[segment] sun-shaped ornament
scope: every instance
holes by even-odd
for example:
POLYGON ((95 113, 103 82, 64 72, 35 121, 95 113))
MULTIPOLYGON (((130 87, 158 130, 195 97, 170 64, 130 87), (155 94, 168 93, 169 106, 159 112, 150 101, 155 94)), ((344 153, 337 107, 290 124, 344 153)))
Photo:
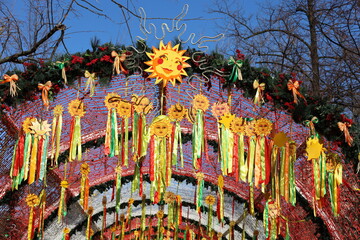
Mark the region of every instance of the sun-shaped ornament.
POLYGON ((119 102, 117 107, 117 111, 120 117, 124 118, 128 118, 131 117, 131 107, 132 107, 130 102, 122 100, 122 101, 119 102))
POLYGON ((211 111, 214 117, 216 117, 216 118, 224 116, 226 114, 230 113, 230 108, 228 104, 227 103, 217 102, 212 105, 212 109, 211 111))
POLYGON ((162 82, 164 87, 166 86, 169 80, 175 87, 176 80, 182 84, 182 76, 187 76, 187 72, 183 69, 191 66, 185 61, 191 58, 182 55, 187 51, 185 50, 179 50, 179 44, 172 47, 171 41, 166 45, 160 40, 160 44, 159 49, 153 47, 152 49, 153 53, 146 53, 151 60, 144 63, 150 66, 150 67, 144 71, 151 73, 148 78, 156 78, 155 84, 162 82))
POLYGON ((135 111, 136 112, 140 114, 142 113, 147 114, 153 109, 153 106, 149 99, 145 96, 138 96, 134 94, 133 96, 132 94, 131 102, 133 102, 135 111))
POLYGON ((116 109, 121 99, 119 95, 119 94, 113 92, 113 93, 106 94, 108 95, 106 96, 104 101, 105 105, 107 108, 109 110, 113 108, 115 108, 116 109))
POLYGON ((224 115, 220 118, 219 123, 222 123, 226 128, 230 128, 231 123, 233 120, 234 118, 235 120, 235 114, 232 114, 228 113, 224 115))
POLYGON ((80 100, 79 99, 75 99, 70 102, 68 106, 68 110, 71 116, 76 116, 83 117, 86 112, 85 111, 84 103, 80 100))
POLYGON ((47 120, 39 122, 36 118, 35 121, 32 122, 32 126, 30 127, 32 131, 30 132, 33 134, 37 137, 46 138, 44 137, 49 136, 49 132, 51 131, 51 124, 48 124, 47 120))
POLYGON ((209 105, 209 101, 207 97, 201 94, 196 94, 198 95, 195 95, 193 100, 192 103, 194 109, 196 110, 200 109, 204 111, 206 111, 208 109, 209 105))
POLYGON ((271 133, 273 124, 272 123, 270 120, 263 118, 257 119, 254 125, 254 129, 256 134, 259 135, 266 136, 270 134, 271 133))
POLYGON ((169 118, 173 121, 181 121, 187 114, 187 109, 182 105, 178 103, 176 104, 171 106, 168 111, 169 118))
POLYGON ((278 147, 284 147, 287 142, 290 141, 290 140, 284 132, 278 132, 278 134, 277 132, 273 138, 274 142, 274 144, 278 147))
POLYGON ((251 121, 247 122, 247 123, 245 127, 245 135, 249 137, 255 136, 254 121, 251 121))
POLYGON ((244 119, 240 117, 235 117, 232 121, 230 125, 230 130, 231 128, 232 132, 239 134, 243 134, 245 133, 245 129, 246 123, 245 119, 244 119))
POLYGON ((170 135, 171 134, 172 126, 168 117, 164 115, 159 115, 161 116, 156 117, 151 124, 150 129, 150 133, 151 135, 155 135, 159 137, 165 137, 170 135))
POLYGON ((306 149, 308 160, 317 159, 320 157, 321 153, 323 150, 323 144, 320 143, 318 138, 311 138, 307 140, 307 145, 306 149))
POLYGON ((24 132, 26 133, 30 133, 32 131, 31 128, 33 122, 37 121, 37 119, 33 117, 27 117, 24 121, 22 125, 23 129, 24 132))

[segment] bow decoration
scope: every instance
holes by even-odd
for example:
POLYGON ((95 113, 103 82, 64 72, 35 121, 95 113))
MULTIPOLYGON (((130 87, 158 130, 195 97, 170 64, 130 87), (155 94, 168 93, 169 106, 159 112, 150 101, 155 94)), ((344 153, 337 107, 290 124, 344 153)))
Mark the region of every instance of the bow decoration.
POLYGON ((306 99, 305 98, 299 91, 300 84, 298 80, 293 81, 290 79, 287 84, 288 90, 292 91, 294 99, 294 103, 296 104, 298 103, 298 99, 297 95, 298 96, 305 100, 306 103, 306 99))
POLYGON ((49 105, 49 101, 48 96, 49 91, 52 86, 52 85, 51 81, 48 81, 44 84, 39 83, 38 85, 38 89, 42 91, 42 100, 44 105, 48 110, 49 105))
POLYGON ((348 127, 352 126, 348 123, 340 122, 338 122, 338 126, 341 131, 344 132, 345 138, 345 140, 349 146, 351 146, 353 142, 353 136, 352 138, 349 132, 348 127))
POLYGON ((315 136, 316 134, 315 128, 314 124, 318 123, 319 120, 318 119, 315 115, 311 120, 307 120, 304 122, 306 126, 309 126, 310 128, 310 135, 315 136))
POLYGON ((234 83, 238 80, 243 80, 242 74, 241 71, 241 66, 243 65, 243 61, 241 60, 236 60, 232 57, 231 56, 228 62, 228 65, 233 66, 232 71, 229 77, 229 81, 232 83, 234 83))
POLYGON ((10 76, 6 74, 3 76, 4 80, 0 82, 0 84, 3 84, 9 82, 10 84, 10 94, 13 98, 16 94, 17 96, 17 89, 19 89, 20 91, 20 89, 16 84, 15 82, 19 80, 19 79, 18 75, 14 74, 10 76))
POLYGON ((258 90, 257 91, 256 94, 254 98, 254 104, 258 106, 260 106, 262 102, 263 103, 265 102, 263 96, 263 92, 265 89, 265 83, 259 83, 259 81, 258 80, 254 80, 253 84, 253 88, 258 90))
POLYGON ((86 84, 85 90, 86 92, 89 87, 90 89, 90 97, 92 97, 94 95, 95 91, 95 80, 97 79, 95 73, 91 73, 87 70, 86 69, 84 77, 88 78, 85 84, 86 84))
POLYGON ((125 61, 126 57, 126 55, 127 54, 123 53, 119 56, 119 55, 116 51, 112 51, 111 54, 112 57, 115 57, 114 62, 113 69, 113 73, 115 70, 117 74, 120 74, 122 71, 124 74, 128 74, 128 71, 123 67, 121 63, 125 61))
POLYGON ((65 62, 58 61, 57 60, 56 65, 60 70, 61 68, 62 73, 62 77, 66 85, 67 83, 67 79, 65 67, 65 62))

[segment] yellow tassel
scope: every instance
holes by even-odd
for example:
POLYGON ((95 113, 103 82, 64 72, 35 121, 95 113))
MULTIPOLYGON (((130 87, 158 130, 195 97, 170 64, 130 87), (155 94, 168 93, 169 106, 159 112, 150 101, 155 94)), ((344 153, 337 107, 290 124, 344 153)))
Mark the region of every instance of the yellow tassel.
POLYGON ((29 194, 28 196, 27 194, 26 201, 27 205, 30 207, 29 219, 28 224, 28 240, 31 240, 33 237, 33 227, 34 211, 34 207, 38 206, 40 202, 40 200, 38 196, 34 194, 29 194))
POLYGON ((93 230, 91 228, 91 220, 93 212, 93 207, 89 207, 87 214, 88 213, 87 225, 86 234, 86 240, 90 240, 93 234, 93 230))
POLYGON ((30 168, 29 173, 28 184, 32 184, 35 180, 36 171, 37 159, 38 142, 38 138, 36 137, 35 136, 31 152, 30 163, 30 168))
POLYGON ((84 210, 86 211, 88 208, 88 200, 89 190, 88 175, 90 171, 90 167, 89 166, 87 163, 82 163, 80 171, 82 176, 81 179, 81 183, 80 198, 80 202, 82 205, 84 210))

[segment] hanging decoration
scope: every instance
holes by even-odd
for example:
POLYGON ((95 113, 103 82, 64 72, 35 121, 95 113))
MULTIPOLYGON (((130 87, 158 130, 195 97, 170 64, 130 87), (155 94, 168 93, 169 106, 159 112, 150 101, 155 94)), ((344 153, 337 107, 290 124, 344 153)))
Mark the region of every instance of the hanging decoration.
POLYGON ((67 180, 65 179, 61 181, 60 185, 61 189, 59 202, 58 213, 58 223, 60 223, 67 214, 66 203, 66 189, 68 188, 69 184, 67 180))
POLYGON ((92 222, 92 215, 94 210, 93 207, 89 207, 87 211, 88 218, 87 219, 86 237, 86 240, 91 240, 92 238, 93 232, 91 224, 92 222))
POLYGON ((46 108, 47 111, 48 109, 50 104, 49 101, 49 97, 48 99, 49 92, 52 86, 52 82, 51 81, 47 81, 45 84, 41 84, 41 83, 38 84, 38 88, 42 93, 42 99, 43 103, 46 108))
POLYGON ((62 240, 70 240, 70 235, 69 232, 70 234, 70 229, 66 227, 65 227, 63 231, 63 236, 62 240))
POLYGON ((43 188, 39 196, 39 206, 40 210, 39 217, 38 223, 39 222, 38 226, 38 230, 37 237, 40 239, 44 239, 44 223, 45 219, 46 201, 46 192, 43 188))
POLYGON ((184 68, 191 67, 186 61, 191 58, 183 56, 186 50, 179 50, 180 45, 178 44, 173 47, 171 42, 168 42, 166 46, 161 40, 159 49, 152 47, 152 53, 145 52, 150 59, 151 60, 144 63, 150 67, 144 71, 151 73, 148 77, 151 78, 156 78, 155 84, 163 83, 162 85, 164 88, 169 80, 174 87, 176 82, 182 83, 182 76, 188 76, 184 68))
POLYGON ((208 214, 207 231, 208 236, 213 228, 213 222, 212 218, 213 214, 212 215, 213 209, 213 205, 215 204, 216 198, 214 196, 210 195, 209 195, 205 198, 205 202, 208 206, 208 214))
POLYGON ((119 214, 120 212, 120 207, 121 201, 120 203, 121 197, 121 179, 122 169, 120 165, 118 165, 115 169, 116 176, 115 187, 115 205, 116 213, 119 214))
POLYGON ((107 200, 106 195, 104 195, 102 200, 103 210, 102 224, 101 233, 100 239, 104 239, 104 233, 106 229, 106 225, 107 211, 107 200))
POLYGON ((28 226, 28 235, 27 233, 28 238, 26 239, 31 240, 32 240, 34 236, 34 220, 35 216, 34 208, 38 206, 40 202, 40 200, 38 196, 34 194, 28 194, 26 198, 26 202, 30 209, 29 215, 28 226))
POLYGON ((168 233, 170 233, 170 229, 174 229, 174 239, 177 239, 178 235, 178 229, 180 224, 181 226, 181 216, 182 218, 181 211, 181 197, 171 192, 166 192, 164 195, 164 200, 168 207, 167 225, 168 233))
POLYGON ((80 119, 84 116, 85 112, 85 107, 83 101, 82 101, 78 99, 74 99, 76 100, 73 100, 69 103, 68 108, 69 113, 72 117, 70 129, 70 139, 69 156, 69 160, 70 162, 76 159, 79 161, 82 159, 81 138, 81 123, 80 119))
POLYGON ((223 226, 224 220, 224 184, 224 179, 223 175, 219 175, 218 179, 218 183, 217 200, 217 215, 219 223, 221 223, 223 226))
POLYGON ((218 122, 221 125, 219 137, 220 141, 219 143, 220 149, 220 159, 219 159, 221 166, 223 176, 224 175, 228 175, 233 173, 233 157, 234 139, 234 135, 230 129, 231 122, 232 122, 236 115, 228 113, 222 116, 221 116, 218 122))
POLYGON ((173 125, 171 137, 172 139, 171 147, 172 146, 171 150, 172 156, 172 165, 174 165, 178 166, 178 152, 180 156, 180 165, 183 169, 184 165, 184 158, 183 156, 182 145, 181 128, 180 123, 187 114, 187 109, 182 105, 178 103, 174 105, 173 105, 169 108, 168 113, 170 120, 175 122, 176 123, 173 125))
POLYGON ((90 95, 88 96, 92 97, 93 97, 93 96, 95 92, 95 81, 97 78, 95 74, 96 73, 91 73, 87 70, 86 70, 84 75, 87 80, 85 84, 85 93, 89 88, 90 90, 90 95))
POLYGON ((140 239, 144 239, 146 227, 146 196, 144 193, 142 196, 141 211, 140 228, 140 239))
POLYGON ((108 110, 106 129, 105 139, 104 150, 104 154, 109 156, 110 157, 117 156, 119 153, 118 133, 117 114, 117 108, 121 100, 120 96, 116 93, 110 93, 106 95, 104 102, 108 110))
POLYGON ((231 130, 234 134, 234 138, 233 159, 233 168, 235 171, 235 178, 237 181, 241 180, 245 182, 247 182, 247 178, 248 167, 247 163, 245 159, 245 146, 244 139, 246 122, 244 118, 238 117, 237 117, 232 120, 230 127, 231 130))
POLYGON ((204 181, 204 174, 201 172, 197 172, 196 175, 197 182, 195 198, 196 209, 199 214, 200 214, 201 210, 202 203, 203 199, 203 195, 204 181))
POLYGON ((268 135, 271 133, 273 125, 270 120, 263 118, 259 118, 261 119, 256 120, 254 124, 254 131, 257 136, 256 140, 255 161, 255 176, 254 183, 256 188, 262 183, 262 191, 265 192, 265 185, 269 184, 270 178, 270 165, 269 144, 268 135))
POLYGON ((89 191, 89 180, 88 176, 90 172, 90 168, 88 164, 87 163, 83 163, 81 166, 80 170, 81 176, 81 180, 80 199, 80 203, 85 211, 89 210, 88 209, 89 191))
POLYGON ((253 88, 256 89, 256 93, 254 99, 254 104, 258 106, 260 106, 264 103, 265 103, 263 96, 263 93, 265 89, 265 83, 259 83, 259 81, 258 80, 254 80, 253 84, 253 88))
POLYGON ((115 71, 118 76, 122 71, 124 74, 128 74, 128 71, 124 68, 122 64, 126 59, 126 54, 124 50, 121 54, 120 56, 116 51, 112 51, 111 54, 112 57, 114 57, 113 69, 113 73, 114 75, 115 71))
POLYGON ((9 82, 10 86, 10 95, 13 97, 17 95, 17 89, 21 90, 20 89, 16 84, 16 80, 17 82, 19 79, 19 78, 17 74, 14 74, 10 76, 6 74, 3 76, 4 80, 0 81, 0 84, 3 84, 9 82))
POLYGON ((150 178, 151 182, 150 191, 150 197, 152 201, 156 203, 160 200, 159 198, 165 191, 165 190, 170 184, 172 172, 171 151, 168 151, 169 147, 171 143, 169 138, 170 138, 172 130, 172 125, 168 116, 164 115, 160 115, 153 119, 150 128, 150 178))
POLYGON ((342 166, 340 156, 335 153, 331 152, 327 154, 326 165, 328 183, 330 198, 331 205, 333 214, 336 218, 339 214, 340 208, 340 191, 339 187, 342 182, 342 166))
POLYGON ((121 161, 124 166, 128 166, 128 159, 129 139, 129 118, 131 117, 132 113, 132 106, 130 102, 123 100, 121 100, 118 105, 117 107, 117 111, 118 115, 122 118, 121 129, 121 134, 120 151, 121 161))
POLYGON ((51 144, 51 158, 50 156, 51 162, 51 167, 55 167, 58 166, 58 159, 60 151, 60 139, 62 131, 62 124, 63 120, 62 116, 63 112, 63 106, 61 105, 56 105, 53 112, 54 116, 52 123, 52 127, 51 144))
POLYGON ((275 201, 267 200, 264 210, 263 215, 263 221, 265 232, 265 236, 270 240, 276 240, 278 235, 280 234, 280 226, 279 228, 280 220, 280 215, 281 217, 280 208, 275 201))
POLYGON ((163 233, 164 235, 163 226, 163 220, 164 214, 163 210, 159 210, 156 214, 158 220, 157 225, 157 235, 156 240, 164 239, 163 238, 163 233))
POLYGON ((63 81, 64 79, 64 84, 67 84, 67 78, 66 71, 65 62, 60 61, 56 61, 56 63, 55 63, 57 67, 61 70, 61 74, 63 81))
POLYGON ((209 100, 205 96, 201 94, 196 94, 192 102, 192 110, 191 111, 190 109, 189 116, 190 116, 193 109, 195 113, 195 117, 192 122, 193 122, 192 135, 192 140, 193 152, 192 157, 193 167, 197 170, 201 170, 202 163, 201 159, 203 154, 205 150, 205 130, 204 132, 205 122, 204 114, 207 109, 208 109, 209 105, 209 100))
POLYGON ((230 75, 229 78, 229 82, 234 83, 239 80, 243 80, 242 74, 241 71, 241 66, 243 65, 243 61, 242 59, 238 59, 236 60, 232 57, 231 56, 228 62, 228 65, 232 66, 232 70, 230 75))

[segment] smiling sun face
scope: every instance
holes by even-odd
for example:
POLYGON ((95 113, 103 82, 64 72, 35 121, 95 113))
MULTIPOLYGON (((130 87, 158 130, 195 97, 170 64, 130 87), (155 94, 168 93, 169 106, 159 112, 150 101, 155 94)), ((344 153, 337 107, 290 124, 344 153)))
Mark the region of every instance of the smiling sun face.
POLYGON ((146 53, 151 60, 144 63, 150 66, 149 68, 144 71, 152 73, 148 78, 156 78, 155 84, 162 82, 165 87, 169 80, 174 86, 177 79, 181 84, 182 80, 182 75, 187 77, 187 72, 183 69, 190 66, 188 63, 184 62, 190 58, 182 55, 187 51, 185 50, 178 50, 179 44, 173 47, 170 41, 166 46, 161 40, 159 49, 153 48, 153 53, 146 53))

